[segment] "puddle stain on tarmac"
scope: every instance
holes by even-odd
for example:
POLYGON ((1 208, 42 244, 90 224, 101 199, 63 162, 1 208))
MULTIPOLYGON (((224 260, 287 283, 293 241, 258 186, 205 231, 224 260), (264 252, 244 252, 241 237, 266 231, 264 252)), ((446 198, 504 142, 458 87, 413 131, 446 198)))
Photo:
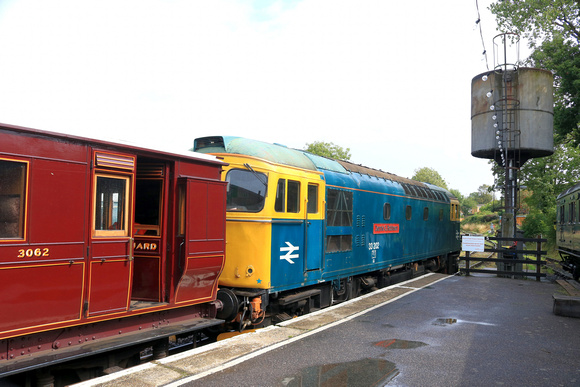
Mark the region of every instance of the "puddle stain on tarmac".
POLYGON ((440 318, 434 321, 432 325, 442 326, 451 325, 457 323, 457 319, 453 318, 440 318))
POLYGON ((388 339, 375 343, 375 346, 392 349, 411 349, 420 347, 429 345, 422 342, 417 341, 413 341, 394 339, 388 339))
POLYGON ((281 386, 293 387, 304 386, 327 387, 351 387, 384 386, 397 375, 399 372, 394 363, 380 359, 367 358, 356 361, 343 363, 338 363, 309 367, 302 370, 300 374, 283 378, 280 383, 281 386))

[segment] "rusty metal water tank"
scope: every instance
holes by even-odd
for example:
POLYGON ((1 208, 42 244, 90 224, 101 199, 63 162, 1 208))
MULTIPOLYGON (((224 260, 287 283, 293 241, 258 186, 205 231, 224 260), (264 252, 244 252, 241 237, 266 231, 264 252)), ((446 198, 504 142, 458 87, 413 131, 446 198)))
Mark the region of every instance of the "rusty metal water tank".
POLYGON ((471 109, 472 131, 472 141, 471 154, 475 157, 493 159, 499 162, 502 151, 507 157, 517 159, 520 167, 530 158, 549 156, 553 153, 553 77, 552 72, 540 69, 521 67, 509 72, 495 71, 480 74, 472 79, 472 100, 471 109))

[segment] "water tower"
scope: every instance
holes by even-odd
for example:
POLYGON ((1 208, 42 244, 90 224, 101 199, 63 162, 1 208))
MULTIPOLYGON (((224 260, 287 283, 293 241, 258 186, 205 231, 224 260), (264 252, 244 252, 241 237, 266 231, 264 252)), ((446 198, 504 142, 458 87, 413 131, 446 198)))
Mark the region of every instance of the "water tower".
POLYGON ((471 154, 475 157, 493 159, 505 169, 505 180, 503 188, 504 206, 505 211, 502 220, 501 237, 516 237, 516 217, 518 209, 518 171, 525 162, 532 158, 550 156, 553 152, 553 76, 551 72, 540 69, 519 67, 519 39, 517 35, 504 33, 494 37, 494 69, 473 78, 471 98, 472 140, 471 154))

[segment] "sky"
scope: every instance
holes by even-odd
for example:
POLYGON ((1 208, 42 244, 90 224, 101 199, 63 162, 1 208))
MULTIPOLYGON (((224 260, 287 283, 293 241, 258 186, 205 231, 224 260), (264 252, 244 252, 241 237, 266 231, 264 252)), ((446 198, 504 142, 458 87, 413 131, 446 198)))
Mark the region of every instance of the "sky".
POLYGON ((488 160, 471 157, 471 79, 493 67, 492 40, 497 33, 495 19, 487 9, 492 0, 399 1, 373 0, 61 0, 0 0, 0 122, 38 129, 183 151, 192 147, 194 138, 213 135, 239 136, 304 149, 309 142, 326 141, 349 149, 354 163, 408 177, 424 166, 435 169, 451 187, 468 196, 483 184, 494 184, 488 160))

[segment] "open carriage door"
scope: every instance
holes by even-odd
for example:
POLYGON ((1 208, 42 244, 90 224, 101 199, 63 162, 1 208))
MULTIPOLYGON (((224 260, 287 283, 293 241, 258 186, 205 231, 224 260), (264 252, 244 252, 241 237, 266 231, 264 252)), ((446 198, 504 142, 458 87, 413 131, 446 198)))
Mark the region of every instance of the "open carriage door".
POLYGON ((220 181, 189 179, 180 179, 178 187, 178 219, 177 246, 179 246, 179 280, 176 285, 175 298, 175 303, 182 303, 194 301, 199 302, 212 300, 216 295, 219 276, 223 268, 224 261, 225 239, 225 183, 220 181))
POLYGON ((89 316, 126 311, 128 309, 133 262, 133 242, 131 226, 134 190, 135 158, 132 156, 96 151, 93 159, 91 241, 89 249, 89 271, 88 296, 85 310, 89 316))

